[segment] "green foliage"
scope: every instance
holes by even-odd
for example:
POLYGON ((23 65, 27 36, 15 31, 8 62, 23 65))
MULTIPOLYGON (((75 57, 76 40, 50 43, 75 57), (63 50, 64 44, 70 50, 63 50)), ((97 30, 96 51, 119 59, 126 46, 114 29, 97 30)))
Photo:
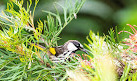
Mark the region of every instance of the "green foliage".
MULTIPOLYGON (((72 20, 73 19, 78 17, 76 15, 82 6, 84 4, 85 0, 65 0, 67 1, 63 5, 55 2, 54 7, 55 5, 56 12, 57 13, 55 13, 48 11, 43 10, 43 12, 47 13, 47 19, 43 21, 39 19, 35 25, 34 20, 34 13, 39 0, 35 0, 33 11, 34 12, 31 12, 32 4, 33 4, 32 0, 27 1, 27 7, 24 7, 24 1, 22 0, 10 0, 7 4, 7 8, 0 17, 1 18, 0 22, 2 29, 1 31, 0 29, 0 80, 4 81, 27 80, 45 80, 49 81, 58 80, 64 81, 65 80, 83 80, 89 81, 87 80, 98 81, 114 81, 118 80, 123 81, 129 80, 130 81, 135 81, 137 77, 137 73, 135 69, 133 69, 130 63, 126 63, 121 59, 127 59, 126 57, 122 58, 122 54, 128 53, 125 49, 121 48, 118 48, 121 46, 121 42, 119 42, 117 28, 116 31, 110 28, 109 35, 99 36, 98 32, 96 36, 91 30, 87 39, 89 43, 84 45, 89 49, 90 55, 86 55, 88 58, 76 56, 72 58, 70 56, 71 62, 67 61, 60 63, 52 63, 48 57, 47 52, 50 47, 57 46, 57 42, 60 38, 59 39, 59 35, 62 31, 72 20), (118 75, 117 68, 119 68, 119 65, 114 62, 117 61, 125 66, 121 66, 123 73, 118 79, 118 75), (57 6, 61 7, 63 11, 63 16, 60 15, 59 10, 57 6), (19 10, 14 10, 15 6, 17 6, 19 10), (75 78, 77 77, 81 78, 79 79, 75 78)), ((133 35, 133 37, 135 36, 137 35, 133 35)))
POLYGON ((49 41, 49 44, 53 44, 55 45, 58 39, 58 37, 61 32, 66 26, 75 16, 76 19, 76 15, 80 9, 83 4, 84 4, 85 0, 81 0, 81 3, 79 0, 75 0, 74 5, 72 5, 72 3, 73 1, 66 0, 65 4, 63 5, 56 3, 55 4, 56 12, 57 12, 56 14, 48 11, 44 11, 43 9, 43 12, 45 12, 49 14, 47 17, 47 21, 45 21, 46 31, 44 33, 46 34, 43 34, 47 36, 45 36, 45 40, 49 41), (56 5, 59 5, 63 10, 64 14, 63 18, 61 18, 58 10, 56 7, 56 5), (51 17, 51 15, 54 16, 54 17, 51 17), (53 18, 55 17, 55 19, 53 18))
POLYGON ((127 80, 130 69, 130 65, 126 65, 124 69, 123 74, 120 79, 120 81, 126 81, 127 80))
POLYGON ((49 47, 56 46, 57 46, 57 42, 60 38, 58 37, 61 32, 70 22, 78 12, 82 6, 85 1, 86 0, 75 0, 74 4, 72 4, 72 0, 66 0, 65 5, 69 5, 64 7, 63 5, 56 3, 54 3, 60 6, 61 6, 64 12, 63 21, 61 18, 57 8, 55 6, 55 8, 57 12, 56 14, 48 11, 43 11, 47 13, 48 13, 47 20, 41 21, 42 20, 37 21, 37 27, 34 21, 34 15, 35 9, 39 1, 40 0, 35 0, 35 4, 33 10, 33 12, 31 12, 31 7, 33 3, 32 0, 27 1, 27 7, 22 6, 25 4, 23 0, 10 0, 7 4, 7 8, 0 17, 1 18, 0 22, 1 24, 2 30, 0 30, 0 61, 1 59, 0 66, 0 80, 8 80, 12 81, 17 80, 54 80, 55 78, 59 79, 63 79, 62 80, 67 78, 67 76, 62 76, 66 74, 66 68, 70 69, 74 69, 78 63, 76 60, 72 61, 71 63, 67 62, 63 63, 66 65, 52 63, 46 54, 49 47), (16 7, 17 5, 18 9, 18 11, 14 10, 15 5, 16 7), (44 46, 44 48, 39 45, 41 42, 44 46), (48 64, 50 65, 48 67, 47 63, 48 64))

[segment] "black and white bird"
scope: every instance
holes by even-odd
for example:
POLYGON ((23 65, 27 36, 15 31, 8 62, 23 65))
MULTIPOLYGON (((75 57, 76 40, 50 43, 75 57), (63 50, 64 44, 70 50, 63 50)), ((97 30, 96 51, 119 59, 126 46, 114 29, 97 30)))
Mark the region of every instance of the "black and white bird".
POLYGON ((55 47, 50 48, 48 52, 48 55, 51 60, 56 63, 58 62, 62 62, 63 61, 64 62, 66 60, 68 60, 66 59, 77 51, 80 50, 88 54, 89 53, 85 50, 87 49, 84 49, 82 44, 80 42, 76 40, 70 40, 68 41, 63 45, 55 47))

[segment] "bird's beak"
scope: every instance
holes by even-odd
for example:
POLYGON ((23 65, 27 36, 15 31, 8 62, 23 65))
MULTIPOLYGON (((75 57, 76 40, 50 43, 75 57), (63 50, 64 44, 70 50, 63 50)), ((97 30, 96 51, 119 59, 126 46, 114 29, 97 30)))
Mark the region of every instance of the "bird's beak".
POLYGON ((86 49, 85 50, 84 48, 80 50, 82 51, 89 55, 89 54, 86 49))

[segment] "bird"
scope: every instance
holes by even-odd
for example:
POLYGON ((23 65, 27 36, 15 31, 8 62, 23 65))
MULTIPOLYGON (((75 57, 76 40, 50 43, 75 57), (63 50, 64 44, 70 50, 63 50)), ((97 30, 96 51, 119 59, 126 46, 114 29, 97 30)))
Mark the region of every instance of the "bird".
MULTIPOLYGON (((57 63, 63 62, 70 59, 69 57, 75 54, 76 51, 80 50, 86 53, 87 55, 88 53, 86 49, 85 50, 83 46, 79 41, 75 40, 68 40, 68 41, 64 43, 64 44, 59 46, 51 47, 46 51, 46 53, 49 57, 49 58, 52 62, 57 63)), ((42 50, 47 48, 43 47, 45 46, 40 45, 34 45, 38 48, 42 50)))
POLYGON ((85 50, 83 46, 79 41, 75 40, 70 40, 65 43, 64 44, 64 45, 53 47, 49 48, 49 49, 48 53, 47 53, 49 57, 52 61, 56 63, 61 62, 63 62, 69 58, 69 55, 70 57, 73 53, 74 55, 76 51, 80 50, 86 53, 87 55, 88 53, 86 49, 85 50))

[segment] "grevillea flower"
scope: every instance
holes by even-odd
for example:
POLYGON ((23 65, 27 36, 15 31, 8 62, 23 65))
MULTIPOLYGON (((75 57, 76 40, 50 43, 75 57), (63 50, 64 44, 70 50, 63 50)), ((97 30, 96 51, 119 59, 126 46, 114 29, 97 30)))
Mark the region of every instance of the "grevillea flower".
POLYGON ((133 54, 136 53, 137 53, 137 30, 134 28, 137 27, 136 25, 133 25, 133 26, 129 24, 126 25, 130 26, 131 30, 132 28, 133 34, 131 32, 127 31, 121 31, 117 34, 120 34, 122 32, 126 32, 130 34, 128 39, 127 37, 125 40, 125 42, 122 42, 130 48, 125 49, 124 53, 122 53, 120 54, 122 58, 121 60, 125 63, 130 63, 132 68, 133 69, 137 69, 137 55, 133 54))
POLYGON ((131 30, 132 28, 133 34, 131 32, 127 31, 121 31, 117 34, 120 34, 122 32, 126 32, 130 34, 128 39, 127 37, 125 40, 127 42, 122 42, 125 43, 128 47, 129 45, 129 49, 126 50, 130 50, 136 53, 137 51, 137 30, 134 28, 137 27, 136 25, 133 25, 133 26, 129 24, 126 25, 130 26, 131 30))

